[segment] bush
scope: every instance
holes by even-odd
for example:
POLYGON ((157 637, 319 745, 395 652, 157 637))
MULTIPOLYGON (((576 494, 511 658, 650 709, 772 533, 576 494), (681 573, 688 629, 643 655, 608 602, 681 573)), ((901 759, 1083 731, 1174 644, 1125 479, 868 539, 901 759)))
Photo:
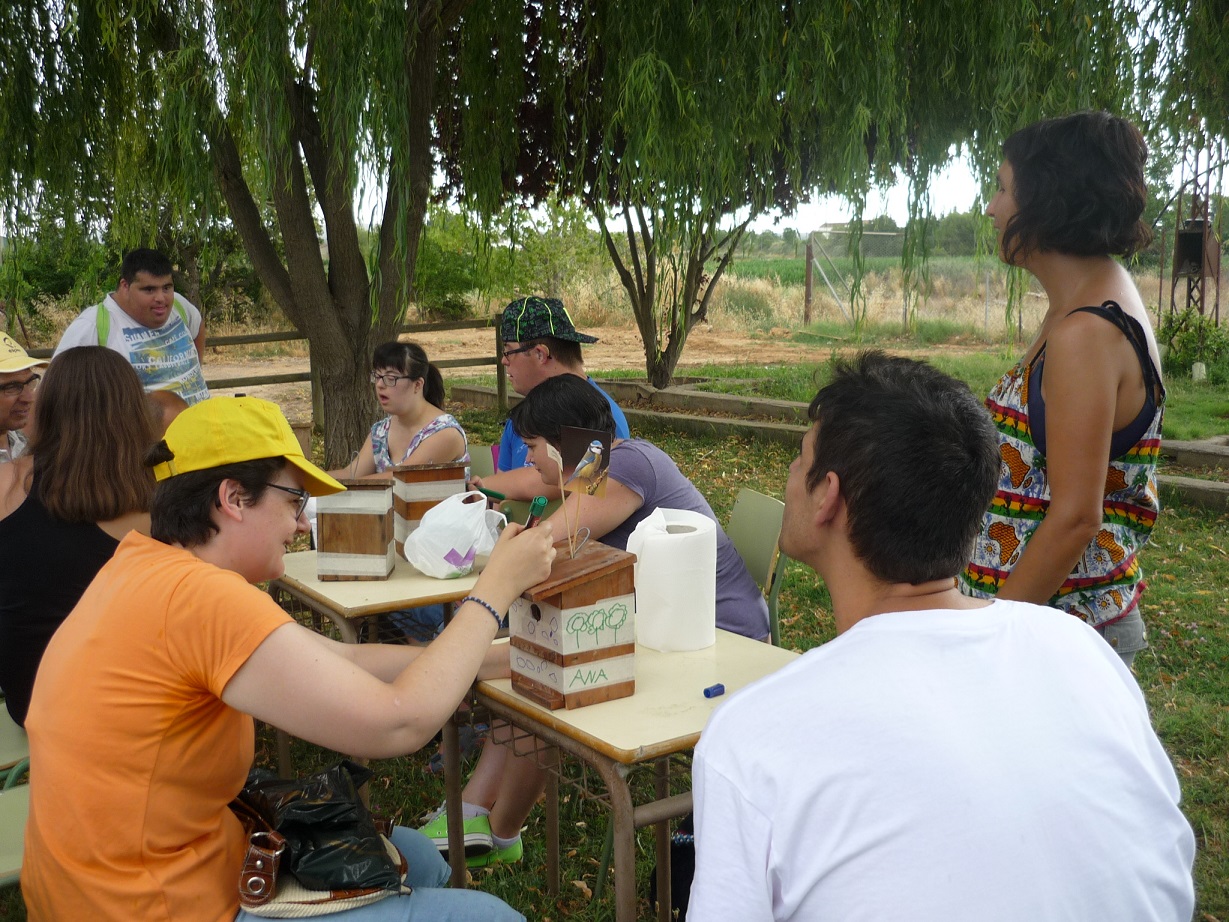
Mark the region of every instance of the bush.
POLYGON ((768 292, 763 291, 764 285, 744 284, 736 284, 734 280, 730 280, 725 284, 719 287, 714 294, 714 301, 719 302, 725 313, 733 319, 737 325, 746 328, 757 328, 771 323, 774 316, 773 305, 768 292))
POLYGON ((416 266, 415 294, 422 318, 438 320, 462 319, 468 314, 465 294, 479 286, 476 268, 478 257, 466 237, 466 231, 461 227, 438 228, 433 227, 422 240, 416 266))
POLYGON ((1168 375, 1189 377, 1194 362, 1202 362, 1206 365, 1209 383, 1216 385, 1229 384, 1229 335, 1210 318, 1188 308, 1181 312, 1171 312, 1163 319, 1157 341, 1164 347, 1163 372, 1168 375))

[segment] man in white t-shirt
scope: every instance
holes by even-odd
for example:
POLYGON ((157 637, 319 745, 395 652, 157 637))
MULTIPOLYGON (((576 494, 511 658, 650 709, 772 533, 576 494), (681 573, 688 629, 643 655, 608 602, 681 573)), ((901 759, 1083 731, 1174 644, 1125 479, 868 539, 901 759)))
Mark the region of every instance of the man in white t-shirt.
POLYGON ((209 397, 201 365, 205 336, 203 321, 199 309, 174 292, 171 263, 165 255, 150 249, 136 249, 125 256, 117 289, 100 303, 85 310, 65 331, 55 351, 55 356, 69 348, 86 345, 104 345, 125 356, 137 372, 147 392, 171 390, 192 405, 209 397))
POLYGON ((990 603, 962 596, 954 584, 994 491, 999 462, 991 419, 966 386, 921 363, 869 352, 840 367, 810 406, 812 425, 790 470, 780 548, 815 569, 830 589, 837 637, 721 704, 702 735, 693 764, 697 851, 688 922, 798 919, 1034 922, 1159 920, 1189 922, 1193 912, 1193 834, 1178 807, 1179 785, 1131 673, 1093 630, 1070 614, 1004 599, 990 603))

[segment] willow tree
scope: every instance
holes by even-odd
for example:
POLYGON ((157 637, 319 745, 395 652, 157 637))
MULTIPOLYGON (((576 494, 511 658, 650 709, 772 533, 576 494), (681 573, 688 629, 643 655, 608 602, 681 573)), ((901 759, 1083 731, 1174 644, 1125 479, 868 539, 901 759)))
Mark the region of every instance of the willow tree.
POLYGON ((438 50, 468 0, 56 0, 9 0, 0 6, 0 187, 8 229, 19 232, 38 214, 74 213, 112 227, 112 237, 127 246, 153 240, 165 204, 184 225, 222 219, 232 224, 264 286, 293 325, 308 337, 324 400, 327 460, 338 465, 361 440, 375 410, 367 375, 372 347, 390 336, 408 302, 432 175, 432 130, 438 50), (358 202, 378 202, 376 243, 369 251, 360 246, 358 202))
POLYGON ((868 186, 904 171, 915 180, 915 202, 924 202, 927 180, 956 143, 966 143, 987 167, 1004 132, 1027 118, 1089 105, 1122 110, 1131 96, 1135 60, 1128 44, 1142 0, 1011 0, 989 5, 971 0, 762 0, 701 4, 688 0, 148 0, 9 0, 0 6, 0 191, 9 233, 40 215, 66 213, 110 223, 127 245, 153 239, 151 202, 168 203, 180 224, 222 219, 233 225, 265 287, 291 322, 309 338, 324 397, 327 460, 338 464, 359 441, 374 409, 365 371, 372 346, 390 334, 408 301, 438 143, 452 182, 466 203, 494 216, 511 197, 533 202, 554 194, 583 200, 606 226, 610 252, 623 260, 653 382, 667 381, 743 222, 773 204, 788 208, 817 188, 861 199, 868 186), (374 248, 360 246, 358 204, 376 199, 374 248))
POLYGON ((953 145, 966 145, 986 176, 994 172, 999 144, 1007 131, 1035 117, 1093 106, 1128 112, 1136 90, 1138 0, 1015 0, 989 5, 971 0, 863 0, 740 0, 736 3, 697 4, 689 0, 568 0, 548 4, 528 3, 514 14, 496 0, 471 6, 449 52, 456 74, 482 74, 483 93, 445 93, 454 104, 438 116, 446 168, 453 187, 484 211, 509 198, 535 203, 550 195, 578 196, 592 209, 627 292, 646 346, 646 369, 652 384, 668 384, 691 326, 704 315, 708 298, 748 220, 772 206, 788 211, 813 192, 838 192, 860 205, 869 187, 906 175, 912 180, 914 211, 926 211, 929 178, 948 161, 953 145), (514 132, 500 116, 517 112, 514 132))
POLYGON ((1153 15, 1145 48, 1151 65, 1165 76, 1157 119, 1166 129, 1180 137, 1203 133, 1223 140, 1229 138, 1229 5, 1222 0, 1159 0, 1152 9, 1153 15))

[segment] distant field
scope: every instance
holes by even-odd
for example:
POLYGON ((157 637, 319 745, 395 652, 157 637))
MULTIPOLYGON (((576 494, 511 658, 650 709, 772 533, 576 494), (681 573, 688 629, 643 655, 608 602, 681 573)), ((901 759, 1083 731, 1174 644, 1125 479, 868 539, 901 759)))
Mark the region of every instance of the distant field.
MULTIPOLYGON (((727 270, 729 274, 743 279, 754 278, 774 280, 783 285, 805 285, 805 257, 792 258, 735 258, 727 270)), ((928 261, 926 271, 933 277, 939 276, 969 279, 981 276, 988 267, 996 275, 1004 273, 1004 268, 995 260, 971 257, 935 257, 928 261)), ((900 270, 900 258, 895 256, 866 256, 863 261, 864 270, 881 276, 900 270)), ((826 273, 831 274, 833 267, 842 275, 851 276, 855 268, 852 258, 830 250, 831 262, 818 253, 817 258, 826 273)), ((823 284, 817 272, 815 284, 823 284)))

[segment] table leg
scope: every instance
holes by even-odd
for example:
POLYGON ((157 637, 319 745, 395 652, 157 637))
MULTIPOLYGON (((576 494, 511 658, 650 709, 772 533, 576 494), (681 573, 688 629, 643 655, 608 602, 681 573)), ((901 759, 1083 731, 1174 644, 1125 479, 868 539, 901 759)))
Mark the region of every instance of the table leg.
MULTIPOLYGON (((638 825, 645 826, 683 816, 692 809, 691 793, 664 797, 639 807, 633 807, 628 775, 635 764, 621 764, 597 751, 585 742, 568 736, 480 692, 477 701, 487 707, 494 717, 501 718, 592 766, 601 778, 608 794, 612 817, 615 889, 615 922, 636 922, 636 904, 635 832, 638 825)), ((668 912, 669 898, 667 889, 664 903, 668 912)), ((666 837, 666 856, 669 843, 666 837)))
POLYGON ((290 750, 289 735, 283 730, 275 728, 278 763, 278 773, 281 778, 288 779, 295 777, 293 767, 290 750))
POLYGON ((449 884, 454 888, 464 889, 466 885, 467 871, 464 843, 462 793, 459 736, 455 713, 448 718, 443 728, 443 756, 446 787, 446 807, 448 824, 449 862, 452 872, 449 884))
MULTIPOLYGON (((654 824, 656 845, 658 910, 657 915, 659 922, 670 922, 672 917, 670 849, 670 840, 669 819, 662 819, 654 824)), ((655 765, 655 793, 659 802, 665 800, 670 796, 669 783, 669 759, 658 759, 655 765)))
POLYGON ((604 758, 592 760, 607 786, 612 812, 612 821, 614 825, 613 870, 615 893, 615 910, 616 922, 633 922, 636 918, 635 827, 631 793, 627 779, 628 767, 604 758))
MULTIPOLYGON (((323 611, 316 605, 283 587, 270 585, 267 592, 276 603, 282 605, 282 594, 297 601, 312 613, 313 620, 317 621, 323 615, 335 626, 342 641, 348 643, 357 643, 359 639, 357 632, 349 620, 333 612, 323 611)), ((287 779, 295 777, 290 751, 289 736, 285 731, 275 728, 278 768, 279 776, 287 779)), ((360 792, 366 803, 367 788, 363 787, 360 792)))
POLYGON ((557 772, 553 770, 547 773, 547 782, 545 794, 544 813, 546 831, 547 871, 548 893, 553 896, 558 895, 560 883, 559 778, 557 772))
POLYGON ((284 594, 295 600, 305 608, 313 613, 313 617, 323 616, 329 620, 336 628, 341 641, 347 643, 359 643, 358 631, 349 619, 285 587, 272 583, 267 590, 276 603, 281 604, 280 594, 284 594))

